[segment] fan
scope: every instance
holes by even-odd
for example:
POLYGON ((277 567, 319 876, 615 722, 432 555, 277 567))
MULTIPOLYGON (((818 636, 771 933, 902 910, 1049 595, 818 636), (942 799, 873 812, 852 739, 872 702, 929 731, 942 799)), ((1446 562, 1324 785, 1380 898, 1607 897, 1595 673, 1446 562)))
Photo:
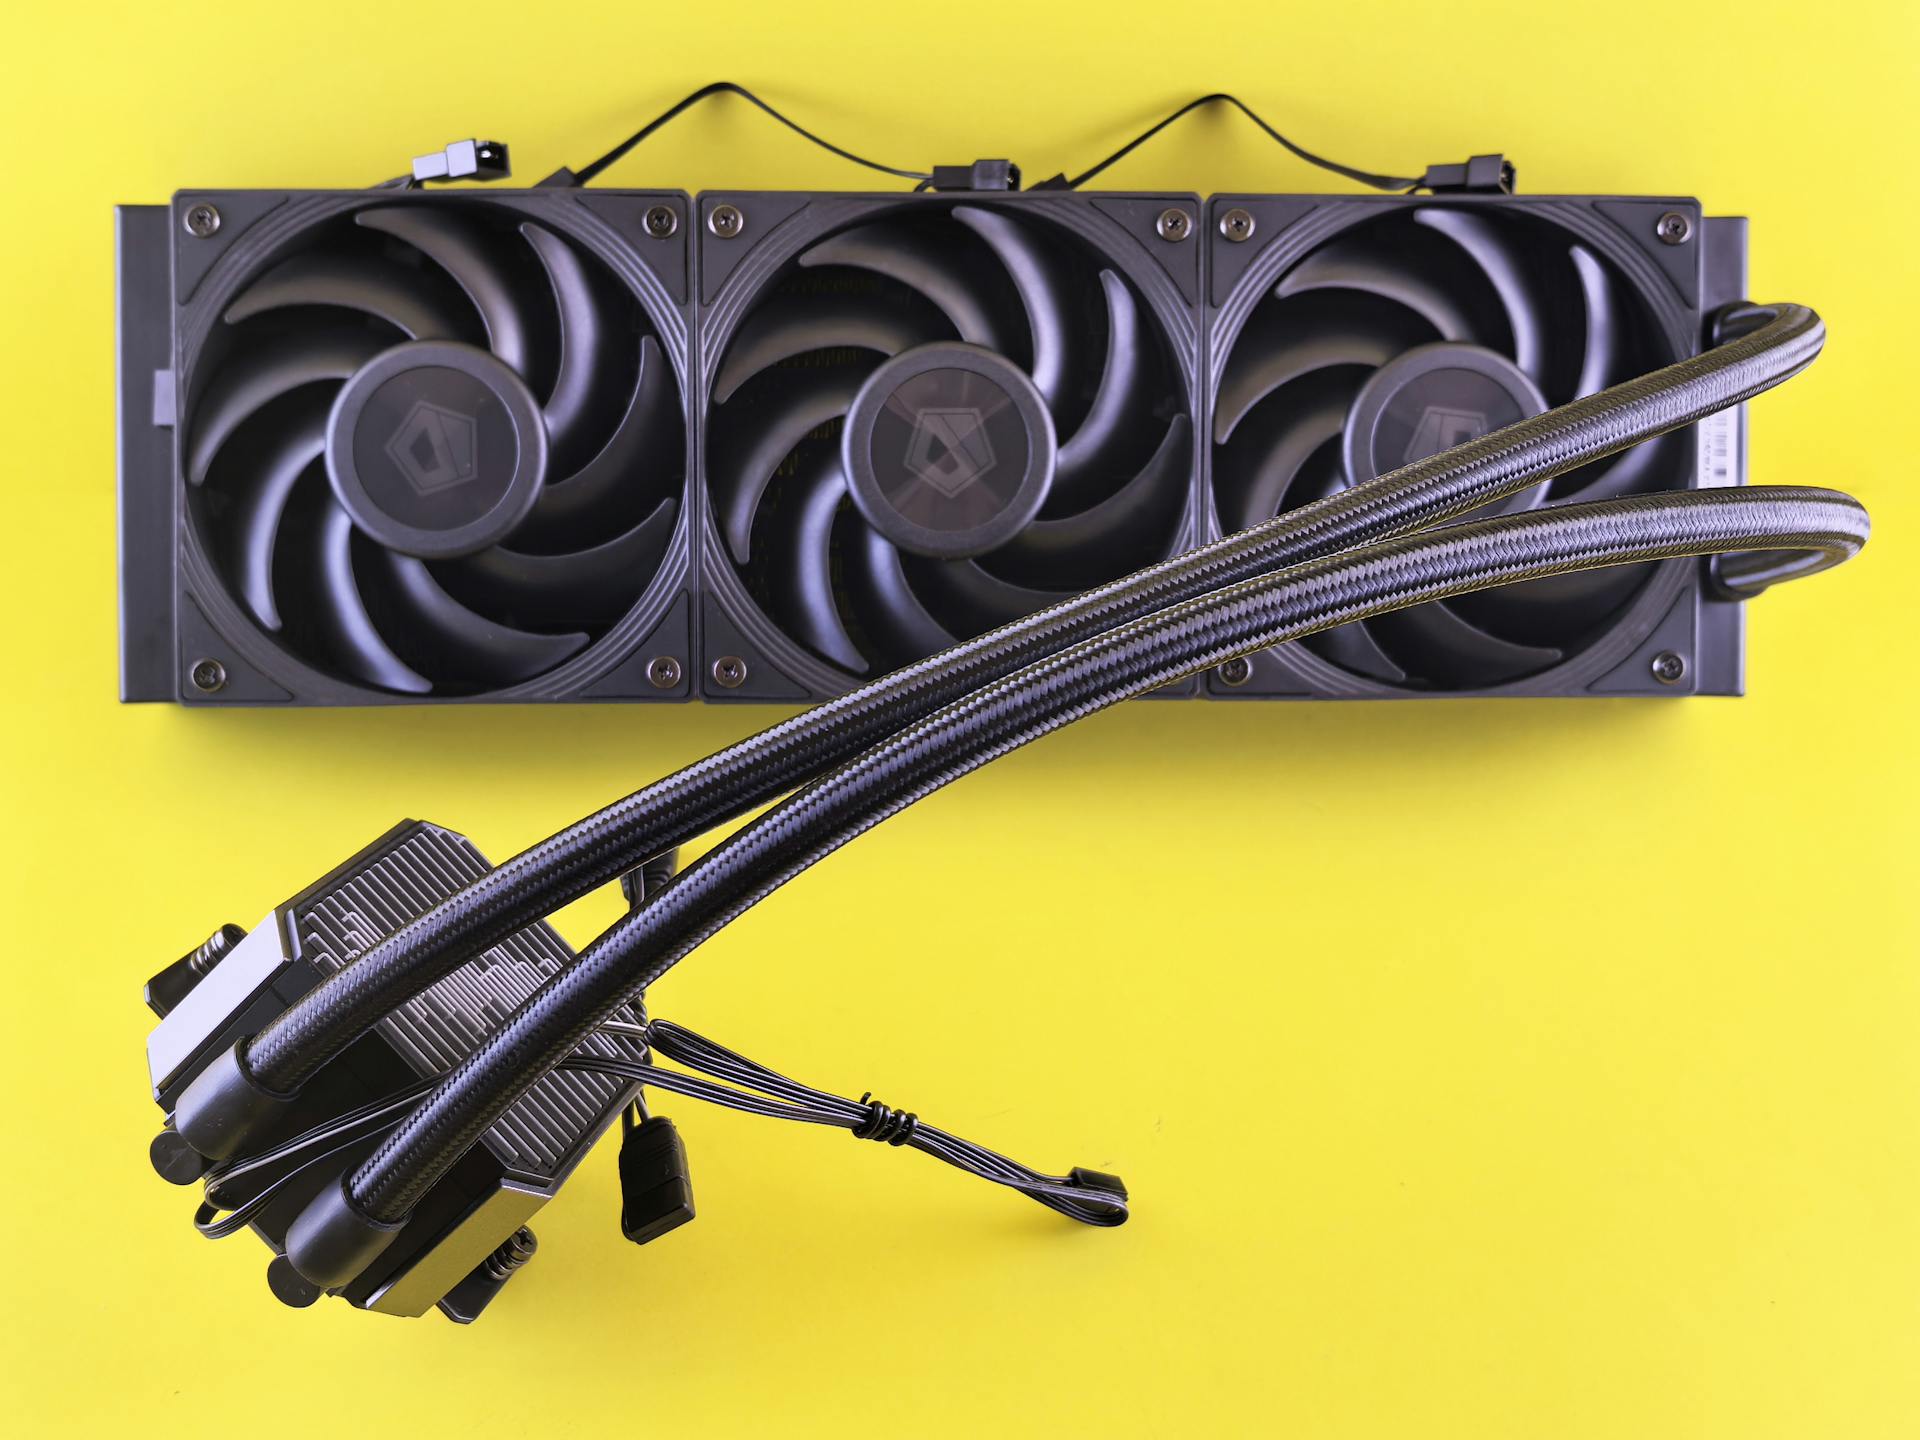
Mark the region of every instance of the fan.
POLYGON ((197 372, 182 451, 196 519, 232 591, 258 626, 307 663, 367 687, 410 695, 474 693, 525 682, 569 660, 634 606, 660 565, 676 525, 685 439, 676 380, 638 301, 601 263, 553 230, 500 206, 423 200, 380 203, 314 227, 236 294, 197 372))
MULTIPOLYGON (((1251 312, 1224 365, 1214 408, 1213 492, 1219 519, 1228 530, 1246 527, 1677 358, 1633 283, 1569 231, 1536 217, 1477 206, 1420 205, 1361 223, 1321 244, 1290 266, 1251 312)), ((1592 643, 1646 583, 1647 566, 1551 578, 1350 624, 1301 642, 1325 660, 1374 681, 1413 689, 1450 690, 1495 686, 1543 671, 1592 643)), ((1591 500, 1687 486, 1693 470, 1688 436, 1670 434, 1489 508, 1508 512, 1566 499, 1591 500)))
POLYGON ((765 613, 813 655, 853 675, 869 675, 925 655, 1174 552, 1184 537, 1194 444, 1183 391, 1158 328, 1134 288, 1084 240, 1017 207, 933 203, 904 207, 808 244, 753 303, 727 344, 713 382, 706 467, 720 536, 741 580, 765 613))

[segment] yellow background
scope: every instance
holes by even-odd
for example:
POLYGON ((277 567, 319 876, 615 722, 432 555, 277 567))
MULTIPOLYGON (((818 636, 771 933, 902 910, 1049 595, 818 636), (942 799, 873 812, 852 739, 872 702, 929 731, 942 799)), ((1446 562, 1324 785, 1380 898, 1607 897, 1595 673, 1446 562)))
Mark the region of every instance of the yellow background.
MULTIPOLYGON (((721 4, 12 5, 0 27, 0 205, 0 570, 5 1200, 0 1412, 27 1433, 1020 1435, 1905 1436, 1920 1431, 1920 911, 1915 885, 1914 415, 1916 9, 1910 4, 1285 4, 949 3, 736 12, 721 4), (656 1009, 827 1086, 882 1095, 1040 1165, 1121 1171, 1139 1207, 1124 1231, 1088 1232, 918 1158, 680 1102, 701 1219, 645 1251, 619 1240, 612 1148, 597 1152, 540 1221, 541 1255, 475 1328, 273 1303, 258 1244, 197 1239, 189 1199, 150 1174, 140 982, 226 918, 247 923, 405 813, 460 827, 500 858, 592 806, 765 723, 774 712, 713 707, 225 713, 115 704, 111 207, 189 186, 356 186, 458 135, 507 138, 526 181, 590 157, 693 84, 724 74, 755 85, 834 138, 902 165, 1011 153, 1035 176, 1093 158, 1190 93, 1232 87, 1310 147, 1387 170, 1504 147, 1529 192, 1697 193, 1712 212, 1751 215, 1754 294, 1812 302, 1832 325, 1826 358, 1752 411, 1752 480, 1839 484, 1870 504, 1879 534, 1860 562, 1754 606, 1746 701, 1331 706, 1144 704, 1108 714, 980 774, 854 846, 735 926, 656 992, 656 1009)), ((731 102, 685 118, 608 178, 630 185, 858 187, 864 179, 731 102)), ((1325 189, 1237 119, 1202 117, 1108 177, 1119 187, 1325 189)), ((562 919, 580 942, 616 913, 602 895, 562 919)))

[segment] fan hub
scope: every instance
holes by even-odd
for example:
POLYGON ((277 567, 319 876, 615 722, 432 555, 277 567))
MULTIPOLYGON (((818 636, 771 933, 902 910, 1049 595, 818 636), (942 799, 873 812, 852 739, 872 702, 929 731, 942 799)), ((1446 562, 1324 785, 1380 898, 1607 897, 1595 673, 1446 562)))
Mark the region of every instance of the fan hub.
POLYGON ((1346 474, 1355 485, 1529 417, 1543 413, 1549 408, 1537 385, 1513 362, 1485 347, 1455 343, 1423 345, 1399 355, 1372 375, 1348 412, 1343 438, 1346 474))
POLYGON ((358 528, 384 547, 426 560, 470 555, 500 542, 519 525, 540 495, 547 459, 547 433, 539 407, 519 374, 487 351, 461 343, 429 341, 397 345, 378 354, 348 378, 334 404, 327 427, 326 460, 333 491, 358 528))
POLYGON ((993 351, 961 343, 938 343, 909 348, 880 366, 863 384, 847 416, 841 442, 851 493, 862 515, 881 534, 904 550, 938 559, 981 555, 1011 540, 1038 513, 1052 483, 1056 453, 1055 433, 1048 409, 1031 379, 1015 364, 993 351))

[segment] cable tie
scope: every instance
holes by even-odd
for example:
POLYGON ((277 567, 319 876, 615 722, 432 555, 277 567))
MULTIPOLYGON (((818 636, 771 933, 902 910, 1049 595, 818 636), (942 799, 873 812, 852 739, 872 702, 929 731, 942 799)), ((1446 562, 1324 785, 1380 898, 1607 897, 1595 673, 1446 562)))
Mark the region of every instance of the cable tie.
POLYGON ((916 1114, 893 1109, 872 1097, 871 1092, 864 1092, 858 1103, 867 1107, 868 1117, 850 1131, 855 1138, 886 1143, 897 1147, 909 1143, 917 1133, 918 1119, 916 1114))

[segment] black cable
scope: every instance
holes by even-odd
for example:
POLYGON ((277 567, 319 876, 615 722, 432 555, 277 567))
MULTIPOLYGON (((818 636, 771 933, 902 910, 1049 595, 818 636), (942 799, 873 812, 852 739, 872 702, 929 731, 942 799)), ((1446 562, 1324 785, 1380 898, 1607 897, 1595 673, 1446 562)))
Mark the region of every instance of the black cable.
POLYGON ((490 946, 657 855, 788 791, 978 687, 1083 639, 1211 590, 1346 547, 1440 522, 1747 399, 1811 364, 1825 339, 1820 317, 1802 306, 1742 308, 1743 320, 1765 319, 1703 354, 1526 420, 1090 591, 891 673, 757 734, 615 802, 512 858, 378 943, 270 1022, 244 1048, 245 1067, 265 1090, 289 1095, 379 1018, 490 946))
POLYGON ((651 902, 614 925, 478 1045, 348 1180, 347 1199, 355 1211, 379 1223, 398 1222, 533 1081, 571 1053, 595 1026, 744 910, 864 830, 982 764, 1097 710, 1245 654, 1358 619, 1472 591, 1604 565, 1752 550, 1784 550, 1800 556, 1781 576, 1811 574, 1852 555, 1867 538, 1866 513, 1849 497, 1814 489, 1771 487, 1641 496, 1471 521, 1338 553, 1215 591, 1102 634, 984 687, 894 735, 756 819, 693 864, 651 902))
POLYGON ((1394 176, 1361 170, 1320 156, 1304 148, 1281 133, 1234 95, 1222 91, 1201 96, 1185 104, 1097 163, 1072 178, 1040 183, 1036 188, 1078 189, 1191 112, 1215 104, 1226 104, 1236 109, 1292 155, 1314 166, 1375 189, 1403 193, 1410 192, 1422 183, 1418 177, 1394 176))
POLYGON ((977 1177, 1009 1187, 1081 1223, 1105 1227, 1125 1223, 1129 1209, 1124 1189, 1091 1182, 1083 1170, 1071 1176, 1046 1175, 864 1095, 858 1102, 807 1086, 671 1022, 655 1019, 648 1029, 655 1051, 705 1075, 690 1075, 652 1064, 576 1054, 563 1061, 561 1068, 607 1074, 762 1116, 841 1128, 858 1138, 918 1150, 977 1177))
POLYGON ((741 85, 730 81, 718 81, 699 88, 648 122, 632 135, 591 163, 577 171, 563 170, 545 183, 584 186, 662 127, 693 106, 715 95, 730 94, 745 100, 804 139, 838 157, 872 170, 900 178, 928 182, 933 178, 929 172, 894 167, 862 157, 811 132, 741 85))
MULTIPOLYGON (((1113 1179, 1078 1170, 1071 1177, 1044 1174, 863 1095, 858 1102, 807 1086, 670 1021, 643 1021, 639 1027, 649 1048, 703 1074, 685 1074, 653 1063, 575 1052, 555 1069, 610 1076, 761 1116, 845 1129, 858 1138, 916 1149, 972 1175, 1016 1190, 1079 1222, 1099 1226, 1122 1225, 1128 1216, 1128 1197, 1113 1179)), ((419 1099, 443 1078, 436 1074, 324 1122, 261 1153, 214 1167, 205 1178, 205 1196, 194 1216, 195 1227, 208 1239, 224 1239, 248 1225, 284 1190, 317 1167, 392 1130, 419 1099)), ((623 1124, 631 1128, 631 1107, 623 1113, 623 1124)))

